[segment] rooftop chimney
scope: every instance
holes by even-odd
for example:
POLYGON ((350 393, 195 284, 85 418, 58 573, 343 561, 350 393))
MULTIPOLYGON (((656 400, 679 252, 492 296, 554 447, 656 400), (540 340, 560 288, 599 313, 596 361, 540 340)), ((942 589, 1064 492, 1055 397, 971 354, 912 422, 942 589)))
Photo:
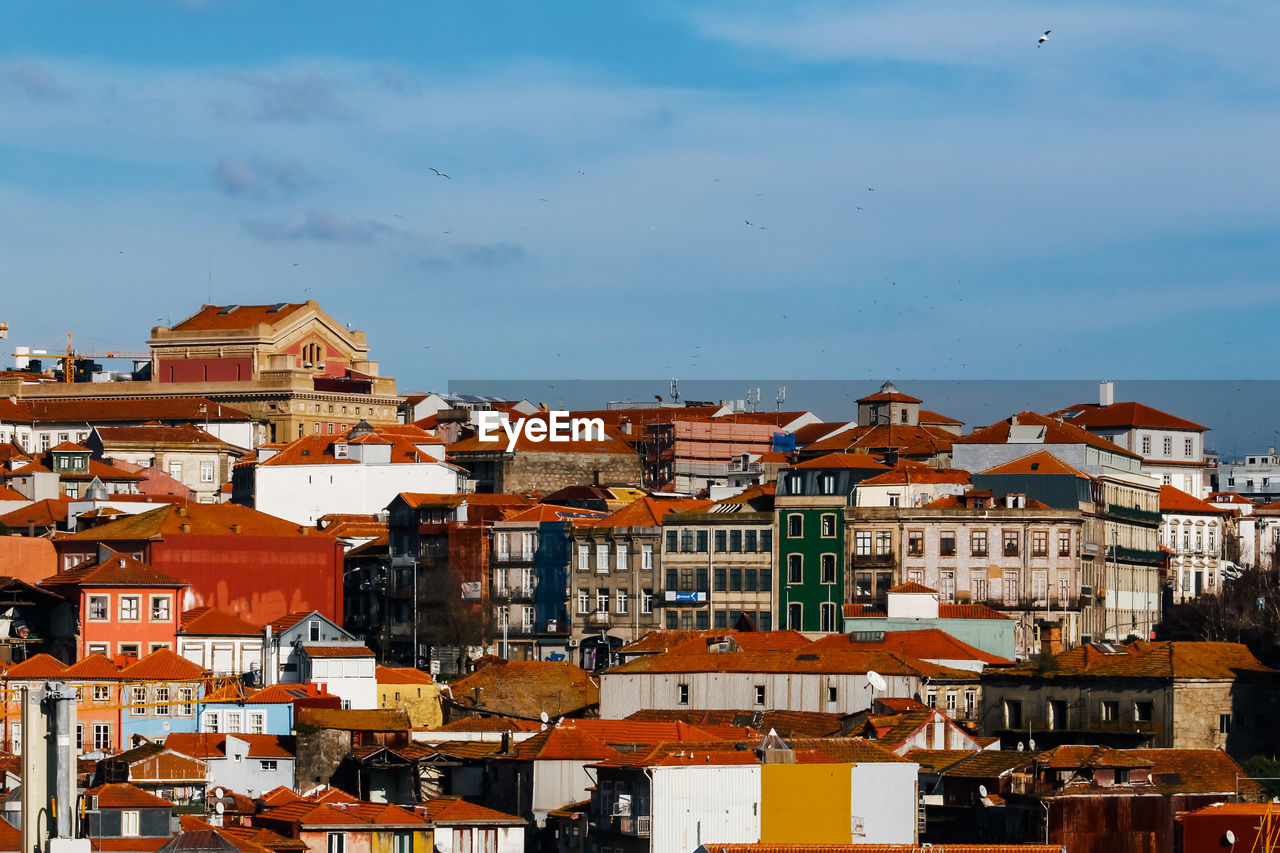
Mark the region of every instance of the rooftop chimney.
POLYGON ((1101 406, 1111 406, 1114 402, 1114 382, 1105 380, 1100 383, 1099 390, 1099 402, 1101 406))

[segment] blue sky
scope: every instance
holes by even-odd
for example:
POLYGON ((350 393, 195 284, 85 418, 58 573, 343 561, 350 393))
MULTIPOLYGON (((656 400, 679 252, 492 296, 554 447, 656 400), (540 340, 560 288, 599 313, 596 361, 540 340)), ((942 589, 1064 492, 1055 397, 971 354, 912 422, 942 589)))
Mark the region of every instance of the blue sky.
POLYGON ((336 317, 368 332, 375 359, 407 389, 442 388, 449 379, 795 376, 817 378, 1266 378, 1278 300, 1280 75, 1268 38, 1280 22, 1276 3, 606 3, 46 2, 7 7, 0 45, 0 319, 11 323, 10 344, 56 347, 70 330, 82 348, 141 347, 151 326, 189 315, 202 303, 262 303, 313 298, 336 317))

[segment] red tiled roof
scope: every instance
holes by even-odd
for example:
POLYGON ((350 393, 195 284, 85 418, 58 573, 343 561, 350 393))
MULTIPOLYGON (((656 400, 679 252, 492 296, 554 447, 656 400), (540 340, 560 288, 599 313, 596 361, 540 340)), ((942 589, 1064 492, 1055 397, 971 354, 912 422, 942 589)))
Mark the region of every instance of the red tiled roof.
POLYGON ((544 712, 553 717, 575 712, 599 704, 599 684, 583 669, 568 661, 508 661, 494 657, 486 657, 479 662, 475 671, 451 683, 452 695, 455 701, 469 707, 473 699, 473 690, 479 687, 485 713, 513 715, 528 718, 536 718, 544 712))
POLYGON ((127 554, 115 553, 102 562, 58 573, 41 581, 39 585, 47 587, 64 587, 68 586, 97 587, 134 586, 180 588, 188 584, 184 581, 156 570, 149 565, 127 554))
POLYGON ((884 402, 922 403, 922 400, 900 392, 895 390, 891 391, 882 391, 861 397, 855 401, 859 403, 884 402))
POLYGON ((535 732, 541 729, 541 723, 529 720, 499 716, 491 717, 466 717, 455 720, 438 727, 439 731, 464 732, 535 732))
POLYGON ((1143 427, 1198 431, 1205 431, 1209 428, 1137 402, 1122 402, 1104 406, 1087 406, 1071 419, 1074 424, 1087 428, 1143 427))
POLYGON ((914 452, 920 452, 926 448, 932 448, 936 451, 945 451, 957 437, 943 429, 909 424, 888 424, 856 427, 813 443, 803 449, 806 454, 823 451, 850 451, 861 448, 872 451, 912 448, 914 452))
POLYGON ((418 684, 431 685, 435 683, 431 675, 414 667, 395 667, 379 665, 375 669, 375 679, 378 684, 418 684))
POLYGON ((826 437, 845 428, 856 426, 851 422, 811 423, 794 430, 797 445, 802 448, 813 442, 826 437))
POLYGON ((890 466, 884 464, 868 453, 851 453, 833 452, 802 462, 792 467, 798 469, 832 469, 839 468, 866 469, 886 471, 891 470, 890 466))
POLYGON ((964 422, 930 410, 919 409, 917 419, 920 424, 944 424, 963 425, 964 422))
POLYGON ((173 808, 172 803, 128 783, 103 784, 83 792, 86 797, 97 797, 98 808, 119 808, 123 809, 146 808, 173 808))
POLYGON ((1150 779, 1157 790, 1166 795, 1193 793, 1235 794, 1256 795, 1262 792, 1258 781, 1250 779, 1230 755, 1219 749, 1131 749, 1125 751, 1136 758, 1151 762, 1150 779))
POLYGON ((149 681, 174 681, 197 680, 204 678, 207 671, 171 650, 163 647, 150 653, 121 670, 121 677, 126 680, 149 681))
POLYGON ((44 499, 0 516, 0 523, 14 530, 24 529, 31 525, 38 527, 54 527, 65 522, 68 515, 68 508, 66 499, 44 499))
MULTIPOLYGON (((605 439, 597 441, 580 439, 554 442, 530 440, 522 428, 516 439, 514 452, 551 453, 598 453, 628 455, 634 456, 635 452, 620 436, 606 428, 605 439)), ((505 432, 500 427, 494 434, 494 438, 487 441, 481 440, 479 433, 448 445, 447 452, 451 456, 470 453, 507 453, 510 441, 505 432)), ((524 416, 526 420, 535 419, 546 419, 544 414, 524 416)))
POLYGON ((715 503, 710 500, 675 498, 659 498, 644 496, 604 517, 585 522, 583 526, 620 528, 621 527, 654 527, 661 526, 663 516, 671 512, 695 512, 705 510, 715 503))
POLYGON ((888 593, 930 594, 937 595, 939 591, 915 582, 905 582, 889 589, 888 593))
POLYGON ((121 674, 120 668, 104 655, 100 654, 92 654, 66 668, 63 673, 63 677, 70 680, 90 680, 119 679, 121 674))
POLYGON ((62 678, 65 674, 66 666, 59 660, 46 653, 41 653, 33 656, 27 660, 9 667, 5 672, 5 678, 9 680, 29 679, 34 680, 62 678))
POLYGON ((339 443, 356 444, 385 444, 391 447, 389 462, 397 464, 440 462, 444 454, 442 447, 434 452, 423 451, 417 445, 443 443, 425 433, 413 438, 389 433, 380 435, 366 434, 353 439, 346 439, 353 427, 339 435, 312 434, 296 438, 268 458, 258 463, 260 467, 277 467, 307 465, 359 465, 359 461, 348 456, 340 458, 335 455, 334 446, 339 443))
POLYGON ((588 520, 602 518, 608 514, 603 511, 571 507, 564 507, 547 504, 539 504, 528 509, 518 510, 505 517, 503 521, 518 522, 548 522, 570 520, 588 520))
POLYGON ((850 635, 832 634, 814 642, 814 646, 823 647, 884 648, 906 657, 924 660, 969 660, 980 661, 985 664, 1008 665, 1014 662, 989 653, 966 643, 936 628, 905 631, 885 631, 883 642, 850 642, 850 635))
POLYGON ((908 465, 898 465, 894 469, 862 481, 859 485, 864 486, 872 485, 921 484, 970 484, 970 472, 958 469, 936 468, 908 465))
POLYGON ((113 422, 138 423, 150 421, 181 421, 193 423, 253 420, 244 410, 198 396, 186 397, 168 397, 148 398, 60 399, 28 399, 20 401, 20 405, 26 408, 33 422, 56 423, 102 424, 113 422))
POLYGON ((297 723, 302 725, 348 731, 390 732, 407 731, 411 728, 406 710, 398 709, 346 709, 340 710, 309 708, 302 708, 297 711, 297 723))
POLYGON ((155 446, 166 444, 207 445, 217 448, 227 448, 231 446, 216 436, 191 423, 171 426, 152 423, 135 426, 101 426, 96 429, 105 446, 122 443, 139 443, 155 446))
POLYGON ((373 651, 364 646, 325 646, 303 645, 302 649, 308 657, 317 658, 353 658, 374 657, 373 651))
MULTIPOLYGON (((208 536, 227 535, 286 537, 303 535, 299 525, 241 505, 228 503, 204 504, 193 501, 182 501, 175 504, 164 504, 155 509, 64 536, 65 541, 111 541, 175 537, 187 534, 208 536), (240 533, 234 533, 238 525, 240 533)), ((310 529, 311 536, 328 536, 326 532, 310 529)))
POLYGON ((220 759, 226 756, 226 740, 229 735, 249 744, 249 755, 254 758, 295 758, 292 737, 262 734, 215 734, 195 732, 173 732, 166 736, 163 743, 166 748, 185 756, 200 759, 220 759))
POLYGON ((976 603, 939 603, 939 619, 990 619, 1012 621, 1011 617, 984 604, 976 603))
POLYGON ((1191 641, 1136 641, 1131 643, 1086 644, 1054 656, 1051 668, 1025 663, 1001 673, 1021 677, 1052 678, 1083 676, 1088 677, 1233 679, 1242 673, 1273 673, 1277 672, 1260 663, 1242 643, 1191 641))
POLYGON ((980 474, 1025 474, 1029 473, 1052 474, 1069 474, 1088 479, 1092 479, 1047 451, 1040 450, 1003 464, 984 470, 980 474))
POLYGON ((427 821, 439 825, 526 825, 526 819, 498 811, 463 800, 458 797, 437 797, 428 801, 425 806, 427 821))
POLYGON ((1210 514, 1221 517, 1227 510, 1213 505, 1194 496, 1168 485, 1162 485, 1160 492, 1160 512, 1167 514, 1210 514))
POLYGON ((180 633, 190 635, 253 636, 263 634, 262 627, 221 610, 213 607, 204 607, 184 611, 180 618, 180 633))
POLYGON ((262 821, 295 824, 302 827, 317 827, 367 825, 368 821, 346 809, 323 803, 318 803, 307 800, 302 800, 264 811, 255 817, 255 821, 262 821))
POLYGON ((1007 444, 1012 424, 1015 417, 1019 426, 1043 426, 1043 435, 1038 444, 1085 444, 1136 459, 1140 457, 1106 439, 1096 435, 1070 421, 1063 421, 1031 411, 1023 411, 995 424, 975 430, 968 435, 953 437, 953 444, 1007 444))
POLYGON ((1253 501, 1237 493, 1226 491, 1214 492, 1209 494, 1209 498, 1210 502, 1226 503, 1232 503, 1246 505, 1254 505, 1253 501))
POLYGON ((298 311, 305 309, 307 304, 283 304, 278 308, 274 305, 239 305, 227 306, 205 305, 194 314, 171 327, 172 331, 248 330, 260 323, 273 326, 289 318, 298 311))

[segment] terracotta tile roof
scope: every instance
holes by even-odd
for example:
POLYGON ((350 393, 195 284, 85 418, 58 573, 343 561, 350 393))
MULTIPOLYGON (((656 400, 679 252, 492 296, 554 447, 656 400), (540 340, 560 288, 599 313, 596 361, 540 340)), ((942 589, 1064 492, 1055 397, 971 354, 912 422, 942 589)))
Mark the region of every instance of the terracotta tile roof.
POLYGON ((191 423, 171 426, 150 423, 136 426, 97 426, 97 431, 105 446, 126 443, 135 443, 157 446, 167 444, 206 445, 216 448, 230 448, 231 446, 214 435, 191 423))
POLYGON ((375 515, 340 514, 327 514, 317 519, 317 527, 339 538, 356 539, 386 537, 388 530, 388 522, 375 515))
POLYGON ((259 798, 265 805, 273 806, 291 802, 295 802, 302 801, 304 798, 292 789, 285 786, 281 785, 261 795, 259 798))
POLYGON ((630 715, 627 720, 638 722, 672 722, 679 721, 704 729, 709 726, 732 726, 752 729, 758 732, 776 731, 781 737, 788 738, 795 736, 826 737, 839 733, 846 715, 839 713, 775 710, 762 711, 748 710, 682 710, 648 709, 638 711, 630 715))
POLYGON ((872 603, 855 602, 843 604, 843 615, 847 618, 887 618, 887 612, 876 605, 872 603))
MULTIPOLYGON (((616 433, 606 428, 604 440, 537 441, 529 440, 523 428, 517 437, 514 452, 547 453, 593 453, 635 455, 635 451, 616 433)), ((483 441, 478 434, 462 439, 447 446, 447 453, 452 456, 471 453, 508 453, 509 439, 504 430, 498 429, 493 440, 483 441)), ((539 415, 524 416, 526 420, 539 419, 539 415)))
POLYGON ((838 468, 865 469, 884 471, 891 470, 890 466, 884 464, 868 453, 853 453, 833 452, 797 464, 791 467, 798 469, 834 469, 838 468))
POLYGON ((293 824, 304 828, 321 827, 345 827, 367 825, 368 821, 344 808, 305 800, 266 810, 255 817, 255 826, 258 821, 283 824, 293 824))
POLYGON ((39 527, 55 527, 66 522, 68 514, 68 505, 64 499, 44 499, 0 516, 0 522, 13 530, 20 530, 32 525, 39 527))
POLYGON ((583 527, 608 527, 612 528, 631 527, 653 527, 662 526, 662 517, 671 512, 697 512, 705 510, 715 503, 710 500, 675 498, 658 498, 647 496, 638 499, 606 516, 584 523, 583 527))
POLYGON ((555 725, 514 746, 509 753, 514 757, 523 760, 556 760, 597 761, 615 757, 620 753, 600 739, 580 728, 555 725))
POLYGON ((544 712, 553 717, 576 712, 599 704, 599 684, 586 671, 568 661, 508 661, 490 656, 478 662, 476 671, 451 683, 453 700, 470 708, 477 688, 484 713, 504 714, 536 719, 544 712))
POLYGON ((1237 493, 1226 491, 1214 492, 1208 495, 1210 502, 1225 503, 1231 503, 1245 505, 1254 505, 1253 501, 1237 493))
POLYGON ((802 648, 797 650, 773 651, 708 652, 682 654, 677 650, 661 654, 647 655, 613 668, 610 673, 746 672, 855 674, 874 670, 885 675, 901 675, 919 677, 944 677, 970 681, 978 676, 974 672, 958 670, 900 656, 884 650, 853 648, 802 648))
POLYGON ((395 667, 379 665, 375 669, 375 679, 378 684, 415 684, 434 685, 435 681, 431 675, 414 667, 395 667))
POLYGON ((864 486, 907 484, 970 484, 970 472, 956 469, 935 468, 899 465, 894 469, 862 481, 859 485, 864 486))
POLYGON ((671 648, 670 652, 674 654, 704 654, 712 644, 718 644, 729 639, 743 651, 792 651, 806 649, 813 643, 799 631, 789 630, 767 631, 743 631, 720 629, 714 629, 707 631, 694 631, 692 636, 671 648))
POLYGON ((427 820, 413 812, 391 803, 379 803, 361 802, 346 807, 346 811, 359 817, 374 826, 383 827, 391 827, 426 828, 427 820))
POLYGON ((883 402, 921 403, 922 400, 900 392, 890 384, 886 383, 879 392, 868 395, 857 399, 856 402, 860 403, 883 402))
POLYGON ((361 464, 358 460, 348 457, 336 457, 334 447, 338 443, 357 444, 383 444, 391 446, 389 464, 404 464, 441 462, 444 448, 440 447, 433 452, 423 450, 417 445, 442 443, 424 433, 421 438, 414 439, 392 434, 360 436, 354 439, 346 439, 351 429, 341 434, 311 434, 294 439, 268 458, 257 463, 261 467, 280 467, 306 465, 356 465, 361 464))
POLYGON ((98 808, 118 808, 122 809, 143 808, 173 808, 173 803, 151 794, 131 784, 125 783, 103 784, 83 792, 86 797, 98 797, 98 808))
POLYGON ((426 803, 425 808, 427 820, 432 824, 446 826, 487 825, 527 825, 525 818, 508 814, 469 802, 458 797, 436 797, 426 803))
POLYGON ((60 400, 28 399, 20 402, 28 410, 33 421, 49 423, 88 423, 97 425, 114 422, 139 423, 150 421, 179 421, 191 423, 238 421, 249 421, 253 418, 243 410, 201 397, 174 397, 127 399, 114 398, 96 399, 66 399, 60 400))
POLYGON ((154 853, 169 844, 173 839, 167 834, 163 836, 149 837, 93 837, 89 839, 90 845, 90 850, 105 853, 154 853))
POLYGON ((1168 485, 1162 485, 1160 492, 1160 512, 1167 514, 1211 514, 1215 516, 1221 516, 1227 511, 1220 507, 1215 506, 1194 496, 1168 485))
POLYGON ((455 732, 521 732, 540 731, 541 723, 530 720, 499 716, 491 717, 465 717, 439 726, 437 730, 455 732))
POLYGON ((1011 425, 1015 418, 1019 426, 1043 426, 1043 438, 1037 443, 1046 445, 1057 444, 1085 444, 1135 459, 1141 458, 1110 441, 1094 434, 1069 421, 1060 421, 1052 417, 1029 411, 1023 411, 995 424, 975 430, 968 435, 953 437, 954 444, 1008 444, 1011 425))
POLYGON ((46 653, 41 653, 33 656, 27 660, 9 667, 4 674, 6 680, 42 680, 62 678, 65 674, 66 666, 57 659, 46 653))
POLYGON ((308 617, 316 613, 313 609, 309 611, 295 611, 287 614, 269 623, 272 630, 273 635, 277 635, 291 628, 308 617))
MULTIPOLYGON (((303 535, 299 525, 241 505, 228 503, 205 504, 192 501, 184 501, 174 504, 166 504, 154 510, 66 536, 70 540, 96 541, 180 536, 187 533, 206 536, 231 535, 274 537, 287 537, 303 535), (183 526, 189 526, 189 531, 183 530, 183 526)), ((313 536, 329 536, 325 532, 312 529, 308 532, 313 536)))
POLYGON ((316 658, 357 658, 374 657, 373 651, 364 646, 324 646, 304 644, 302 648, 304 653, 309 657, 316 658))
POLYGON ((121 671, 121 677, 126 680, 149 681, 178 681, 203 679, 207 675, 207 671, 171 650, 163 648, 154 651, 125 667, 121 671))
POLYGON ((850 641, 850 634, 830 634, 814 643, 814 647, 884 648, 903 656, 923 660, 970 660, 995 665, 1011 665, 1013 661, 991 654, 964 642, 937 628, 885 632, 883 642, 850 641))
POLYGON ((190 635, 254 636, 263 634, 262 627, 216 608, 204 607, 184 611, 180 618, 180 633, 190 635))
POLYGON ((216 734, 193 732, 172 732, 165 737, 163 744, 165 748, 186 756, 199 759, 221 759, 226 757, 226 739, 230 736, 249 744, 249 755, 254 758, 294 759, 295 753, 293 737, 262 734, 216 734))
POLYGON ((1144 427, 1166 429, 1205 431, 1209 428, 1137 402, 1119 402, 1106 406, 1086 405, 1071 419, 1074 424, 1087 428, 1144 427))
POLYGON ((635 654, 644 654, 664 652, 677 647, 691 639, 711 637, 725 635, 725 630, 673 630, 659 629, 650 632, 641 638, 620 648, 620 653, 624 655, 635 654))
POLYGON ((989 619, 1009 621, 1014 621, 1011 617, 984 604, 976 603, 939 603, 939 619, 989 619))
POLYGON ((288 704, 300 699, 335 698, 333 694, 322 693, 316 685, 310 683, 300 684, 284 684, 276 683, 256 691, 251 694, 246 701, 251 704, 288 704))
POLYGON ((919 409, 917 413, 917 419, 920 424, 942 424, 963 425, 964 422, 930 410, 919 409))
POLYGON ((113 680, 121 677, 121 669, 103 654, 92 654, 66 668, 62 676, 69 680, 113 680))
POLYGON ((443 507, 452 509, 462 505, 507 507, 515 509, 526 508, 533 505, 533 501, 522 495, 481 493, 461 494, 441 494, 402 492, 397 496, 412 508, 429 507, 443 507))
POLYGON ((586 521, 605 517, 607 513, 603 511, 571 507, 565 507, 548 504, 539 504, 531 508, 514 511, 503 519, 504 521, 517 522, 549 522, 571 520, 582 520, 586 521))
POLYGON ((177 588, 187 586, 187 582, 155 570, 149 565, 127 554, 115 553, 102 562, 58 573, 41 581, 39 585, 52 588, 76 586, 83 587, 105 587, 128 586, 177 588))
POLYGON ((931 448, 934 452, 944 452, 949 449, 956 436, 940 427, 933 428, 926 426, 903 424, 891 424, 856 427, 813 443, 804 448, 806 454, 823 451, 831 452, 865 450, 870 451, 899 450, 910 447, 915 454, 931 448))
POLYGON ((1136 758, 1151 762, 1150 777, 1153 785, 1163 794, 1204 793, 1226 794, 1239 792, 1248 795, 1259 795, 1262 789, 1258 782, 1245 778, 1245 772, 1225 751, 1213 749, 1131 749, 1125 751, 1136 758))
POLYGON ((26 496, 6 485, 0 484, 0 501, 27 501, 26 496))
POLYGON ((265 849, 279 853, 303 853, 309 849, 305 843, 299 839, 292 839, 263 827, 243 826, 224 826, 218 831, 225 837, 234 838, 257 845, 265 849))
POLYGON ((967 843, 899 844, 847 844, 835 843, 817 844, 761 842, 757 843, 708 843, 701 846, 709 853, 1063 853, 1064 847, 1060 844, 971 844, 967 843))
POLYGON ((802 448, 815 441, 819 440, 845 428, 854 426, 853 422, 829 422, 809 424, 794 430, 797 446, 802 448))
POLYGON ((939 591, 915 582, 906 582, 890 588, 887 593, 929 594, 937 595, 939 591))
MULTIPOLYGON (((1036 757, 1032 754, 1013 750, 984 750, 969 753, 943 770, 943 775, 957 778, 978 779, 986 779, 995 778, 1029 763, 1036 757)), ((909 752, 907 760, 913 760, 909 752)))
POLYGON ((985 470, 979 473, 986 474, 1026 474, 1030 473, 1051 474, 1070 474, 1087 479, 1093 479, 1059 459, 1047 451, 1040 450, 1014 460, 985 470))
POLYGON ((1049 769, 1071 769, 1091 767, 1112 768, 1140 768, 1153 766, 1153 762, 1137 756, 1130 750, 1118 750, 1100 746, 1084 745, 1062 745, 1042 752, 1036 760, 1049 769))
POLYGON ((202 331, 241 330, 249 330, 259 324, 274 326, 280 324, 308 306, 304 303, 279 305, 238 305, 226 306, 206 305, 194 314, 171 327, 171 331, 196 332, 202 331))
POLYGON ((1257 661, 1244 644, 1223 642, 1185 641, 1138 641, 1125 644, 1116 643, 1084 645, 1053 656, 1054 666, 1046 669, 1032 664, 1025 664, 1001 671, 1002 675, 1041 678, 1085 677, 1122 678, 1165 678, 1233 679, 1242 673, 1272 673, 1276 672, 1257 661))
POLYGON ((299 725, 348 731, 388 732, 407 731, 411 728, 407 714, 403 709, 337 710, 310 708, 298 709, 296 721, 299 725))

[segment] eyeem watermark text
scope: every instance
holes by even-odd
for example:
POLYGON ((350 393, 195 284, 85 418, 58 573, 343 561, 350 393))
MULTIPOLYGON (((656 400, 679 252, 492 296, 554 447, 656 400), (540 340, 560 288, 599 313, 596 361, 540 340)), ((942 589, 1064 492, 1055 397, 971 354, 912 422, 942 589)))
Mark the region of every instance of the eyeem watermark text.
POLYGON ((513 420, 496 411, 478 411, 478 436, 481 441, 497 441, 499 428, 508 438, 507 452, 513 452, 521 433, 529 442, 605 441, 606 437, 603 419, 599 418, 571 418, 568 411, 553 410, 548 413, 546 418, 521 418, 513 420))

